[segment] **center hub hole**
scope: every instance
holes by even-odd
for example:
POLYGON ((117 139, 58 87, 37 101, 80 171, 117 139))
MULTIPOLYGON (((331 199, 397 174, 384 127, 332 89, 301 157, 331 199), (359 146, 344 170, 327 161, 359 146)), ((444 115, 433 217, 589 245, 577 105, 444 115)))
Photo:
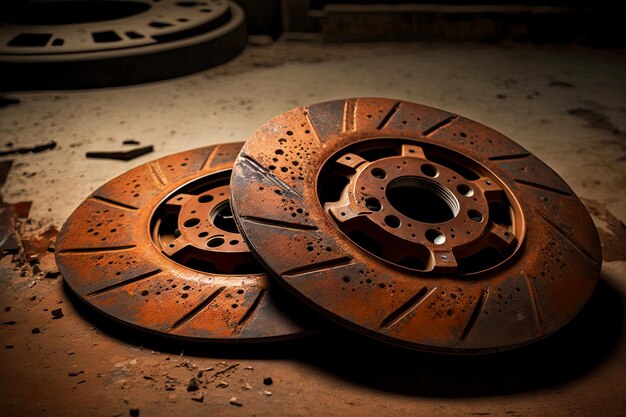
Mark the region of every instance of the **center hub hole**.
POLYGON ((460 209, 458 201, 452 192, 435 181, 420 177, 401 177, 390 182, 386 189, 386 197, 390 204, 397 210, 404 215, 414 220, 426 223, 441 223, 451 220, 458 214, 460 209))
POLYGON ((232 233, 239 233, 238 229, 236 225, 229 201, 228 200, 215 207, 211 214, 211 220, 214 226, 224 231, 232 233))

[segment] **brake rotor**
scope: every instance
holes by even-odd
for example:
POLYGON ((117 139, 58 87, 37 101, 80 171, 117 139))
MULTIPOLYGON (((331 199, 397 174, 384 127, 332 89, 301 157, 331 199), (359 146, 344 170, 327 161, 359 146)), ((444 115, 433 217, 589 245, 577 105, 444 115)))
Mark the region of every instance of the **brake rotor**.
POLYGON ((236 227, 229 205, 229 182, 232 165, 242 143, 233 143, 202 148, 165 157, 130 170, 99 188, 77 208, 64 225, 57 239, 56 259, 66 283, 86 303, 108 316, 127 324, 169 336, 227 342, 266 340, 297 337, 307 333, 292 312, 286 312, 278 305, 282 302, 271 294, 269 280, 263 269, 254 259, 236 227))
POLYGON ((235 164, 231 184, 231 199, 237 222, 249 245, 284 285, 311 306, 335 320, 358 331, 388 342, 424 350, 455 353, 476 353, 503 350, 526 344, 556 331, 576 315, 591 295, 599 276, 601 253, 597 232, 584 206, 559 176, 536 157, 506 137, 481 124, 447 112, 412 103, 385 99, 359 98, 317 104, 288 111, 261 126, 243 148, 235 164))
POLYGON ((6 89, 85 88, 121 85, 152 81, 188 74, 226 62, 236 56, 246 46, 246 38, 244 14, 239 6, 226 0, 185 1, 169 0, 40 0, 7 5, 0 19, 0 65, 5 75, 2 87, 6 89))

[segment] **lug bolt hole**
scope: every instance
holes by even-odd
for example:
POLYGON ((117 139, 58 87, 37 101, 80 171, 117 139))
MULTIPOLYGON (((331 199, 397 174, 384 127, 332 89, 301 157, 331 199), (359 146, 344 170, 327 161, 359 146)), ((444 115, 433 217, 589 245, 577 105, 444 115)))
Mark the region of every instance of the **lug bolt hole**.
POLYGON ((445 236, 439 231, 434 229, 430 229, 426 231, 425 236, 428 241, 437 245, 439 245, 443 244, 446 240, 445 236))
POLYGON ((192 218, 187 220, 183 223, 184 227, 190 228, 191 227, 197 226, 200 222, 200 219, 198 218, 192 218))
POLYGON ((401 224, 401 222, 399 218, 393 215, 387 215, 384 220, 386 225, 392 228, 399 228, 401 224))
POLYGON ((466 197, 470 197, 474 195, 474 191, 468 185, 464 184, 461 184, 457 186, 457 191, 462 195, 466 197))
POLYGON ((371 173, 374 177, 378 179, 382 179, 386 178, 386 172, 382 169, 378 168, 374 168, 371 172, 371 173))
POLYGON ((380 201, 377 199, 372 197, 365 200, 365 204, 368 209, 374 212, 376 212, 380 211, 382 207, 380 201))
POLYGON ((468 217, 473 221, 479 223, 483 221, 483 215, 479 212, 477 210, 473 210, 473 209, 467 212, 468 217))
POLYGON ((214 199, 213 196, 209 195, 203 195, 199 197, 198 200, 201 203, 206 203, 210 202, 214 199))
POLYGON ((207 243, 207 246, 213 248, 218 247, 224 244, 225 240, 224 239, 220 237, 210 239, 207 243))
POLYGON ((438 172, 437 168, 432 165, 428 164, 425 164, 421 166, 421 170, 424 175, 434 178, 438 176, 438 172))

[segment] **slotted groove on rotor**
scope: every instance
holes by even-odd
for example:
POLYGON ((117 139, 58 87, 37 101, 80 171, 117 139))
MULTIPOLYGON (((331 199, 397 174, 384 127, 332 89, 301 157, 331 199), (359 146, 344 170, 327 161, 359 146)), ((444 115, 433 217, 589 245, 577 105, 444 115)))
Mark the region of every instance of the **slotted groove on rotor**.
POLYGON ((437 287, 432 288, 430 291, 425 287, 422 287, 417 293, 395 310, 388 315, 381 323, 380 327, 387 329, 393 326, 404 318, 437 289, 437 287))
POLYGON ((240 157, 244 159, 249 166, 256 171, 280 188, 288 195, 291 195, 298 198, 302 197, 295 191, 286 183, 282 180, 270 172, 259 163, 253 158, 246 154, 241 153, 240 157))
POLYGON ((489 294, 489 290, 482 290, 476 302, 476 304, 464 329, 460 337, 461 340, 466 340, 472 330, 475 326, 480 314, 481 313, 486 300, 489 294))
POLYGON ((179 319, 171 326, 170 331, 173 331, 191 320, 195 317, 210 304, 227 288, 224 286, 219 288, 207 297, 191 310, 179 319))
POLYGON ((109 285, 91 292, 85 295, 88 297, 99 295, 125 286, 134 283, 138 282, 156 275, 162 272, 161 268, 156 270, 151 271, 125 280, 114 284, 109 285))
POLYGON ((237 324, 237 332, 240 333, 243 331, 248 321, 252 316, 255 311, 258 307, 265 296, 267 290, 262 289, 258 294, 248 309, 241 318, 237 324))
POLYGON ((289 222, 285 221, 263 218, 255 216, 241 216, 241 220, 242 219, 249 222, 271 226, 284 228, 288 229, 299 230, 316 230, 319 228, 317 226, 298 223, 289 222))
POLYGON ((433 134, 446 127, 458 119, 459 116, 455 115, 453 115, 438 123, 434 125, 422 132, 422 135, 426 137, 432 136, 433 134))
POLYGON ((539 331, 543 333, 545 330, 545 321, 538 293, 535 285, 531 277, 526 276, 525 278, 531 298, 532 303, 535 316, 537 320, 537 326, 539 331))
POLYGON ((376 129, 380 130, 384 129, 395 114, 399 109, 402 103, 400 102, 396 102, 381 121, 376 129))
POLYGON ((546 191, 547 191, 565 196, 570 197, 574 197, 571 193, 567 192, 551 187, 547 185, 529 181, 520 179, 513 179, 516 183, 546 191))
POLYGON ((320 262, 296 268, 293 268, 283 272, 281 275, 286 276, 294 276, 312 274, 318 272, 336 268, 351 266, 353 259, 349 257, 341 257, 343 258, 334 259, 320 262))
POLYGON ((56 252, 63 254, 80 254, 89 253, 106 252, 110 252, 123 251, 132 249, 136 247, 136 245, 124 245, 120 246, 96 247, 74 248, 61 249, 56 252))
POLYGON ((91 198, 102 203, 118 208, 128 210, 137 210, 137 207, 133 206, 108 198, 96 195, 93 195, 89 198, 91 198))
POLYGON ((584 247, 573 240, 563 229, 542 213, 537 210, 537 214, 555 230, 562 236, 581 254, 591 262, 595 264, 599 264, 599 261, 594 258, 584 247))

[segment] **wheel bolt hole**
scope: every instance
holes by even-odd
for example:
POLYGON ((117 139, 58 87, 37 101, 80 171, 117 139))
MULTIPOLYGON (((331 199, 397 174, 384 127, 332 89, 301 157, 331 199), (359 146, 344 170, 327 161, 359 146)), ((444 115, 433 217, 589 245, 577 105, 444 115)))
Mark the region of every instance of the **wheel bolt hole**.
POLYGON ((457 191, 462 195, 466 197, 470 197, 474 195, 474 191, 468 185, 464 184, 461 184, 457 186, 457 191))
POLYGON ((239 241, 237 240, 232 240, 228 243, 231 245, 235 245, 239 244, 239 241))
POLYGON ((207 243, 207 246, 213 248, 218 247, 224 244, 225 240, 224 239, 220 237, 210 239, 207 243))
POLYGON ((198 218, 192 218, 187 220, 183 223, 184 227, 190 228, 191 227, 197 226, 200 222, 200 219, 198 218))
POLYGON ((421 170, 424 175, 434 178, 438 176, 438 172, 437 168, 432 165, 428 164, 425 164, 421 166, 421 170))
POLYGON ((386 172, 382 169, 378 168, 374 168, 371 172, 371 173, 374 177, 378 179, 382 179, 386 178, 386 172))
POLYGON ((208 236, 208 232, 205 231, 198 234, 199 239, 200 238, 202 238, 208 236))
POLYGON ((434 244, 439 245, 443 244, 446 240, 445 236, 439 231, 434 229, 430 229, 426 231, 425 236, 428 241, 434 244))
POLYGON ((368 209, 374 212, 376 212, 380 211, 382 207, 380 201, 377 199, 372 197, 365 200, 365 204, 368 209))
POLYGON ((201 203, 206 203, 210 202, 214 199, 213 196, 209 195, 203 195, 199 197, 198 200, 201 203))
POLYGON ((473 209, 467 212, 468 217, 473 221, 479 223, 483 221, 483 215, 479 212, 477 210, 473 210, 473 209))
POLYGON ((399 228, 401 224, 400 219, 397 217, 393 215, 387 215, 384 220, 386 225, 392 228, 399 228))

